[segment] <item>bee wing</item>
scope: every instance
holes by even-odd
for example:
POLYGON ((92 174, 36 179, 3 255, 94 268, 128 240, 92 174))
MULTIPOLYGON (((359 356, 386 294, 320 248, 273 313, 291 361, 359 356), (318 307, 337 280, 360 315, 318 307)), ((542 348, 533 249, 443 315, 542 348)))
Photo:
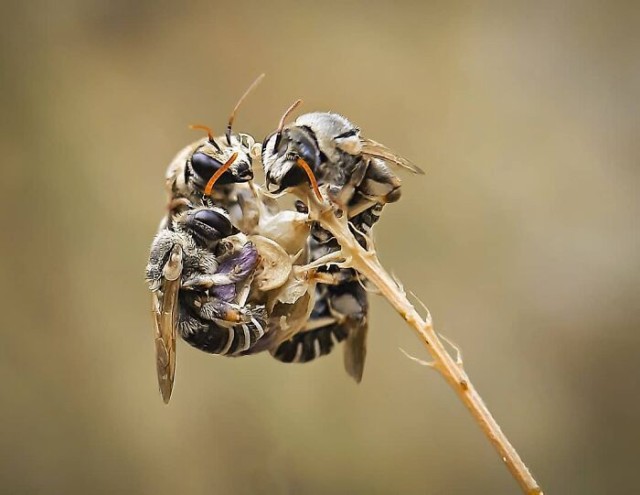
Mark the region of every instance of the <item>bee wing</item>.
POLYGON ((170 399, 174 382, 176 362, 176 345, 178 297, 182 270, 182 249, 176 245, 172 249, 169 259, 163 270, 163 281, 161 289, 152 293, 153 312, 155 328, 156 365, 159 386, 164 403, 168 403, 170 399))
POLYGON ((344 365, 347 372, 358 384, 362 379, 366 355, 366 341, 368 330, 368 322, 366 317, 358 322, 353 322, 349 329, 348 335, 344 345, 344 365))
POLYGON ((408 160, 402 157, 382 144, 370 139, 365 138, 361 138, 362 149, 361 153, 366 156, 379 158, 397 165, 419 175, 424 175, 425 173, 422 169, 408 160))

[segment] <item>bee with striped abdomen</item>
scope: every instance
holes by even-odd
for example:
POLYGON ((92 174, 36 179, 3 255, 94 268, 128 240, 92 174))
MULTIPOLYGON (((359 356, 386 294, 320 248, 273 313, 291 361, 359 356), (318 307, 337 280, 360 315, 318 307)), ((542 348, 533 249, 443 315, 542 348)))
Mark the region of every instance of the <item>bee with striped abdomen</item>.
POLYGON ((258 264, 259 258, 256 247, 234 228, 225 210, 216 208, 198 207, 174 215, 167 226, 159 231, 152 244, 145 276, 152 292, 153 305, 152 309, 156 325, 156 343, 158 378, 163 399, 168 402, 171 394, 175 371, 175 350, 177 334, 193 346, 210 353, 236 355, 247 350, 264 335, 266 326, 264 306, 245 304, 246 286, 258 264))
MULTIPOLYGON (((313 185, 319 195, 319 186, 324 186, 330 200, 348 219, 356 239, 365 247, 372 227, 379 219, 383 206, 400 198, 401 180, 387 167, 388 162, 422 175, 422 170, 376 141, 361 136, 360 129, 344 117, 335 113, 315 112, 299 116, 292 125, 283 125, 287 116, 297 105, 299 101, 285 112, 276 131, 263 142, 261 155, 268 190, 276 192, 313 185)), ((315 305, 309 322, 304 330, 279 346, 273 353, 276 358, 288 362, 305 362, 330 352, 336 343, 345 339, 345 366, 350 375, 360 382, 364 365, 368 310, 367 295, 361 279, 355 269, 326 269, 336 277, 335 284, 317 284, 315 305)), ((319 226, 314 224, 308 244, 310 261, 340 249, 337 240, 319 226)))

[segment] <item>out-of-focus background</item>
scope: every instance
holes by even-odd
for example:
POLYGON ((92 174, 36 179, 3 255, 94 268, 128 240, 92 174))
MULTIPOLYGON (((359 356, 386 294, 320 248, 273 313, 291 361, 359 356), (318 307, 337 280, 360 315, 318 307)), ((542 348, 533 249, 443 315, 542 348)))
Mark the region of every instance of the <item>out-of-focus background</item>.
POLYGON ((149 245, 164 207, 163 173, 174 152, 200 136, 187 129, 188 123, 207 123, 222 133, 229 110, 246 87, 263 70, 268 77, 242 108, 235 127, 261 138, 274 129, 283 110, 297 97, 305 98, 303 110, 334 110, 344 113, 373 138, 387 144, 427 169, 426 177, 406 177, 403 201, 387 208, 376 232, 382 261, 431 308, 438 330, 462 348, 467 371, 504 429, 548 494, 630 493, 637 488, 640 433, 639 237, 638 233, 640 10, 634 2, 406 2, 141 2, 64 1, 2 2, 1 132, 3 221, 0 265, 2 313, 0 437, 0 492, 10 494, 207 494, 390 493, 439 494, 518 493, 518 488, 460 402, 437 374, 408 360, 398 348, 427 359, 418 341, 384 300, 374 299, 366 374, 358 387, 344 374, 340 352, 307 365, 282 365, 266 355, 242 359, 217 358, 180 344, 177 380, 171 405, 164 407, 157 390, 148 292, 142 278, 149 245))

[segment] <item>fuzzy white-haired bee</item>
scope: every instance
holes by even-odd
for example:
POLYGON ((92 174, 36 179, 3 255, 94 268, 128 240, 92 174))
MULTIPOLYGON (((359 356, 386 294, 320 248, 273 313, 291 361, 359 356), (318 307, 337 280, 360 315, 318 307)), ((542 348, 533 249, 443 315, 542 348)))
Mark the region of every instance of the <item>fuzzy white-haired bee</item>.
MULTIPOLYGON (((285 112, 276 131, 264 141, 261 154, 268 189, 274 193, 311 184, 315 187, 325 185, 330 199, 348 218, 354 234, 360 243, 365 247, 368 233, 379 218, 383 206, 400 198, 401 180, 388 168, 387 163, 397 165, 418 174, 424 174, 422 170, 376 141, 361 136, 360 129, 344 117, 335 113, 317 112, 300 115, 293 124, 285 126, 284 122, 288 114, 298 105, 299 101, 285 112)), ((367 294, 358 275, 353 269, 325 269, 332 272, 337 282, 333 284, 317 284, 315 305, 309 322, 304 330, 279 346, 273 353, 276 358, 286 362, 305 362, 330 352, 336 343, 346 339, 345 354, 345 366, 350 375, 360 382, 364 365, 368 310, 367 294)), ((308 243, 311 261, 339 249, 338 242, 318 225, 312 229, 308 243)), ((299 209, 304 210, 304 205, 298 204, 299 209)))
POLYGON ((237 355, 250 349, 265 333, 266 321, 264 306, 246 304, 247 286, 260 259, 256 247, 232 225, 226 211, 217 208, 199 207, 176 214, 165 228, 160 230, 153 241, 146 271, 146 278, 153 295, 153 311, 156 327, 157 368, 160 388, 164 401, 168 402, 171 394, 175 371, 175 357, 176 335, 195 347, 210 353, 226 355, 237 355))
POLYGON ((315 112, 302 115, 292 124, 284 126, 282 120, 279 129, 266 139, 262 146, 262 160, 267 182, 267 188, 275 193, 299 185, 309 180, 302 161, 310 168, 319 184, 328 184, 334 194, 332 198, 339 206, 346 207, 350 218, 377 204, 382 205, 399 200, 401 180, 387 167, 386 163, 392 163, 418 174, 424 173, 421 169, 376 141, 362 137, 359 128, 339 114, 327 112, 315 112))

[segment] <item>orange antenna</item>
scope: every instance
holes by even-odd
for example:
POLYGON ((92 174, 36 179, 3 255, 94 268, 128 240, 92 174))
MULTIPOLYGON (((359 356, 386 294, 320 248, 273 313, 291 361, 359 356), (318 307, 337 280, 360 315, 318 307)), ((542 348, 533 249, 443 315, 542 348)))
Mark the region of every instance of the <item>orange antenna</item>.
POLYGON ((224 165, 217 170, 209 180, 205 188, 204 192, 205 196, 209 196, 211 194, 213 187, 216 182, 230 167, 235 161, 239 153, 234 152, 231 156, 225 163, 224 165))
POLYGON ((281 117, 277 131, 279 133, 281 133, 285 122, 290 113, 294 111, 303 101, 302 99, 298 99, 289 107, 281 117))
POLYGON ((303 101, 302 99, 298 99, 285 111, 281 118, 277 129, 276 138, 274 144, 274 149, 277 149, 281 138, 282 132, 286 119, 303 101))
POLYGON ((298 158, 296 162, 306 173, 310 181, 312 187, 318 199, 321 201, 323 200, 322 196, 320 192, 316 178, 311 168, 307 162, 303 158, 298 158))
POLYGON ((221 150, 219 146, 215 141, 214 137, 213 136, 213 132, 211 128, 205 125, 199 124, 191 124, 193 125, 189 125, 189 128, 193 130, 202 130, 206 132, 208 136, 208 139, 211 144, 215 146, 218 151, 222 151, 221 150))
POLYGON ((229 118, 226 132, 226 136, 227 142, 230 147, 231 144, 231 135, 232 127, 235 117, 237 111, 243 102, 250 93, 255 89, 265 76, 265 73, 263 73, 257 77, 241 97, 236 104, 229 118))

